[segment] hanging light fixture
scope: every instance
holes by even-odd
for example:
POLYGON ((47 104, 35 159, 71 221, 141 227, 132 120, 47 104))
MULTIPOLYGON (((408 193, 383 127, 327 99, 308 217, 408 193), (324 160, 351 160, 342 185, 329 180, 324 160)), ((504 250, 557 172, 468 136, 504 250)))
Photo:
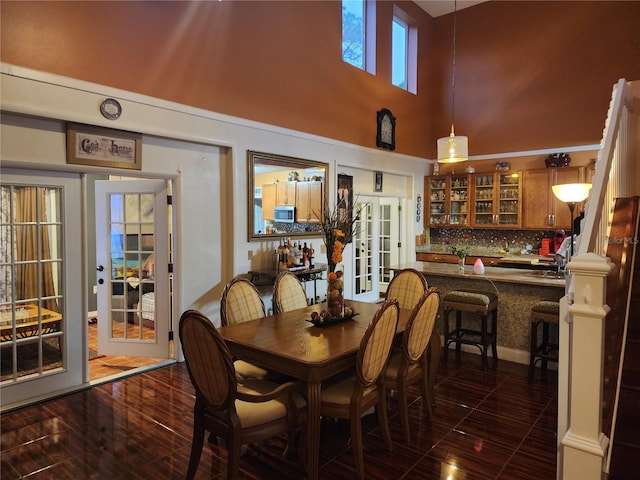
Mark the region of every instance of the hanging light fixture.
POLYGON ((468 159, 468 137, 456 135, 454 129, 455 99, 455 83, 456 61, 456 34, 457 12, 457 2, 454 0, 453 41, 453 53, 452 76, 452 105, 451 109, 452 119, 451 132, 448 137, 439 138, 437 141, 437 162, 451 163, 464 161, 468 159))

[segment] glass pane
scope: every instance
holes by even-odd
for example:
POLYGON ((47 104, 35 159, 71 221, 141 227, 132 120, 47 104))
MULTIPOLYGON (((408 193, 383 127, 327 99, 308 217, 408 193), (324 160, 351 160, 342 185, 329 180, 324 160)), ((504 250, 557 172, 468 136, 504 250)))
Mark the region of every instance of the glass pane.
POLYGON ((125 222, 140 222, 140 199, 138 194, 125 194, 125 222))
POLYGON ((394 16, 392 24, 392 85, 405 89, 407 89, 407 62, 408 40, 408 26, 398 18, 394 16))
POLYGON ((113 223, 120 222, 124 222, 125 219, 124 214, 124 196, 120 194, 110 194, 110 214, 111 216, 110 221, 113 223))
POLYGON ((361 69, 365 68, 364 60, 365 38, 365 4, 364 0, 343 0, 342 5, 342 55, 343 61, 361 69))

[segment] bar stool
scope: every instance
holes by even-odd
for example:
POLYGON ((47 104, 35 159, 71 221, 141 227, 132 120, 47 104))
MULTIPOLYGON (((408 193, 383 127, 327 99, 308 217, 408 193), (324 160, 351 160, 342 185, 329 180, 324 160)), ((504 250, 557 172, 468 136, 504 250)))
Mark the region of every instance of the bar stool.
POLYGON ((531 308, 531 327, 529 377, 529 383, 533 383, 534 372, 536 363, 540 360, 542 370, 547 370, 548 361, 558 362, 557 357, 551 353, 558 351, 559 347, 557 343, 551 343, 549 336, 550 324, 559 324, 559 302, 545 300, 537 303, 531 308), (542 327, 542 341, 538 344, 538 332, 540 324, 542 327))
POLYGON ((444 359, 448 358, 448 347, 450 343, 456 343, 456 352, 460 352, 461 344, 473 345, 480 349, 482 357, 483 368, 486 369, 488 364, 487 353, 489 345, 491 345, 494 359, 498 361, 497 346, 497 318, 498 298, 496 294, 472 290, 460 289, 448 292, 443 298, 444 336, 444 359), (462 312, 467 312, 477 314, 480 320, 480 329, 462 328, 462 312), (453 331, 449 331, 449 316, 451 312, 456 312, 456 327, 453 331), (491 331, 488 330, 488 319, 491 313, 491 331))

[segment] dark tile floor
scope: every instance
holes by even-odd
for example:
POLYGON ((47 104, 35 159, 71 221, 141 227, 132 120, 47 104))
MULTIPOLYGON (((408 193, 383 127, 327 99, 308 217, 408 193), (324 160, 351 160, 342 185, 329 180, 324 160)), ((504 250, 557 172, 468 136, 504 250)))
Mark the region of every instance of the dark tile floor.
MULTIPOLYGON (((534 384, 527 384, 527 366, 501 361, 484 373, 480 368, 480 357, 463 353, 459 361, 451 354, 448 363, 441 362, 438 373, 435 418, 429 423, 423 415, 418 390, 412 391, 410 411, 412 442, 403 444, 395 397, 390 400, 390 420, 394 445, 392 454, 385 449, 374 415, 363 418, 366 475, 367 479, 421 479, 473 480, 488 479, 546 480, 555 479, 557 398, 556 378, 551 372, 545 380, 538 375, 534 384)), ((1 415, 1 479, 6 480, 21 478, 38 479, 183 479, 186 471, 191 443, 193 390, 184 364, 176 364, 120 380, 1 415)), ((241 462, 240 479, 300 480, 306 475, 296 458, 282 458, 283 439, 275 439, 259 447, 248 448, 241 462)), ((356 478, 350 449, 348 424, 325 419, 322 424, 320 479, 339 480, 356 478)), ((226 479, 226 453, 217 446, 205 446, 197 475, 199 479, 226 479)))

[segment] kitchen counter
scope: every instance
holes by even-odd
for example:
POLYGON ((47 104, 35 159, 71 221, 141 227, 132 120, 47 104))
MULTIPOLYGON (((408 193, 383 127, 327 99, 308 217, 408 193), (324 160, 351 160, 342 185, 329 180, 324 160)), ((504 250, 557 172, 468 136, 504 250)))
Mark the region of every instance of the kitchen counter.
MULTIPOLYGON (((498 334, 497 338, 499 358, 524 364, 529 364, 530 325, 531 321, 531 307, 540 300, 558 300, 565 295, 565 278, 545 278, 542 271, 485 266, 485 275, 475 275, 471 265, 465 266, 464 273, 460 272, 458 265, 432 262, 412 262, 391 267, 391 270, 410 268, 416 269, 424 275, 430 287, 437 287, 443 296, 448 291, 462 288, 496 293, 498 297, 498 334)), ((442 310, 435 329, 442 335, 443 329, 442 310)), ((462 346, 471 353, 480 353, 476 347, 462 346)), ((463 324, 469 323, 466 313, 463 317, 463 324)))
POLYGON ((565 283, 565 279, 552 273, 546 273, 542 271, 533 269, 496 267, 492 266, 485 266, 485 275, 476 275, 473 271, 473 265, 466 265, 463 274, 460 270, 458 264, 451 264, 432 262, 413 262, 392 267, 390 268, 393 270, 408 268, 413 268, 424 274, 427 280, 429 276, 439 276, 474 279, 484 279, 496 282, 504 282, 512 284, 539 285, 538 286, 561 288, 564 292, 565 283))

